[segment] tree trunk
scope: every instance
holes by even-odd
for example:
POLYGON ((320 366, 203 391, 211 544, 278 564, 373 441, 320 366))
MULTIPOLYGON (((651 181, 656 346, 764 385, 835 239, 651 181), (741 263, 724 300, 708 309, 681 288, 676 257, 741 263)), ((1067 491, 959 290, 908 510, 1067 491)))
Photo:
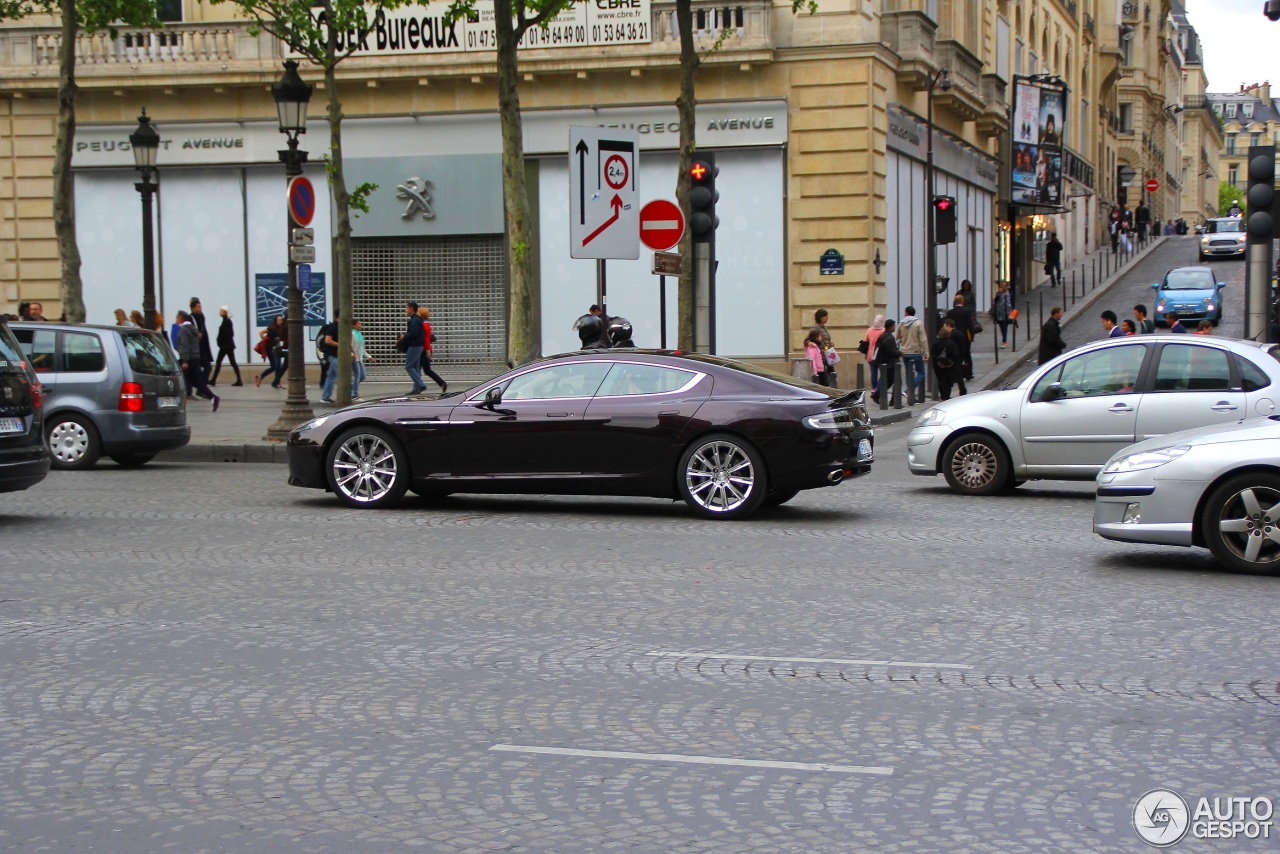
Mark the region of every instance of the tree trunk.
POLYGON ((676 23, 680 37, 680 87, 676 103, 680 128, 680 141, 676 190, 677 200, 687 224, 679 245, 682 262, 682 269, 678 289, 678 339, 680 350, 692 351, 695 345, 694 328, 696 299, 692 232, 689 226, 692 212, 689 200, 691 185, 690 170, 693 155, 696 149, 695 80, 700 61, 695 47, 692 23, 691 0, 676 0, 676 23))
POLYGON ((60 0, 61 16, 60 72, 53 181, 53 218, 61 266, 60 293, 63 315, 68 322, 85 322, 82 281, 80 275, 81 259, 76 239, 73 175, 71 165, 75 131, 75 102, 77 87, 75 80, 75 44, 78 31, 78 14, 75 0, 60 0))
POLYGON ((509 257, 510 299, 508 342, 508 357, 521 365, 539 356, 540 344, 534 337, 532 245, 532 224, 528 200, 518 79, 517 44, 524 31, 515 27, 511 0, 495 0, 495 17, 499 108, 502 140, 502 171, 509 257))
MULTIPOLYGON (((341 122, 343 118, 336 80, 335 64, 331 62, 325 65, 325 83, 328 96, 328 112, 330 132, 328 175, 336 213, 336 228, 333 240, 335 286, 334 291, 339 323, 337 377, 335 389, 335 401, 341 406, 348 405, 351 397, 352 363, 352 325, 354 318, 354 301, 353 296, 350 197, 345 181, 341 140, 341 122)), ((336 55, 336 46, 331 44, 330 56, 336 55)), ((329 37, 332 43, 334 35, 331 27, 329 37)))

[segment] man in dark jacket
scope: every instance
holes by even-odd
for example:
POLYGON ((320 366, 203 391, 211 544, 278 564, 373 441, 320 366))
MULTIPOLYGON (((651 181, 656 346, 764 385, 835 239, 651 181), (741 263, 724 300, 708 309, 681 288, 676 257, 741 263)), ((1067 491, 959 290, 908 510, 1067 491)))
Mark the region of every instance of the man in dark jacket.
POLYGON ((198 297, 192 297, 189 302, 190 312, 189 316, 194 325, 199 336, 199 364, 207 380, 212 369, 213 363, 212 349, 208 334, 206 319, 202 309, 202 303, 198 297))
POLYGON ((199 335, 191 315, 184 311, 179 311, 176 316, 180 325, 177 340, 177 352, 182 370, 189 386, 199 396, 212 401, 212 411, 217 412, 221 399, 208 388, 205 371, 200 362, 201 351, 199 335))
POLYGON ((1042 365, 1057 357, 1067 348, 1061 334, 1061 318, 1064 310, 1058 306, 1053 306, 1050 317, 1043 325, 1040 336, 1038 363, 1042 365))
POLYGON ((1166 312, 1165 317, 1169 333, 1187 334, 1188 332, 1186 328, 1180 321, 1176 314, 1172 312, 1166 312))
MULTIPOLYGON (((902 353, 895 332, 896 324, 894 320, 886 320, 884 326, 884 332, 877 338, 874 359, 879 368, 880 391, 893 397, 893 389, 896 379, 896 369, 902 358, 902 353)), ((873 392, 872 397, 879 404, 879 393, 873 392)))
POLYGON ((966 305, 963 293, 957 293, 952 308, 946 313, 945 317, 953 321, 956 331, 954 338, 959 346, 961 361, 958 367, 958 376, 962 379, 972 379, 974 375, 972 365, 971 344, 976 333, 974 322, 974 312, 966 305))
POLYGON ((1045 259, 1046 257, 1045 270, 1051 281, 1051 287, 1057 287, 1062 281, 1061 253, 1064 247, 1062 243, 1058 238, 1056 232, 1051 232, 1049 241, 1046 245, 1045 259))
POLYGON ((405 369, 413 383, 413 387, 406 395, 413 395, 426 391, 426 385, 422 379, 420 366, 425 340, 425 328, 418 315, 418 303, 408 301, 405 305, 405 313, 407 317, 406 330, 399 340, 405 351, 405 369))

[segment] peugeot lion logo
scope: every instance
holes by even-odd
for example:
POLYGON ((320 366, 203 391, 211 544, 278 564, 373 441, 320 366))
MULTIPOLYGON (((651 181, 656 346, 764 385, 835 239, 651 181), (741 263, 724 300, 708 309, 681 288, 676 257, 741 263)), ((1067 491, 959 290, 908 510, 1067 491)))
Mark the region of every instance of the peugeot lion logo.
POLYGON ((397 185, 397 198, 407 202, 406 208, 401 219, 412 220, 416 214, 420 213, 423 219, 429 220, 434 218, 434 211, 431 204, 431 191, 433 187, 432 182, 423 180, 418 177, 411 177, 402 184, 397 185))

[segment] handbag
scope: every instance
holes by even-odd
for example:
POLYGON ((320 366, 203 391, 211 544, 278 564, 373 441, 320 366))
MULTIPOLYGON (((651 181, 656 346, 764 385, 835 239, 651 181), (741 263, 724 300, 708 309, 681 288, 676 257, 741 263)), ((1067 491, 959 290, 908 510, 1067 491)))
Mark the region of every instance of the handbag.
POLYGON ((265 338, 259 340, 253 347, 254 352, 258 354, 261 358, 266 359, 268 356, 268 349, 266 340, 265 338))
POLYGON ((867 340, 863 339, 859 343, 857 347, 858 352, 864 355, 868 355, 870 347, 867 340))
POLYGON ((396 341, 396 348, 398 352, 403 353, 407 353, 408 347, 407 343, 404 337, 402 336, 396 341))
POLYGON ((972 323, 972 331, 973 335, 977 335, 984 331, 984 327, 982 326, 980 322, 975 319, 972 323))
POLYGON ((824 352, 824 356, 826 361, 829 366, 833 367, 840 362, 841 358, 834 347, 829 347, 824 352))

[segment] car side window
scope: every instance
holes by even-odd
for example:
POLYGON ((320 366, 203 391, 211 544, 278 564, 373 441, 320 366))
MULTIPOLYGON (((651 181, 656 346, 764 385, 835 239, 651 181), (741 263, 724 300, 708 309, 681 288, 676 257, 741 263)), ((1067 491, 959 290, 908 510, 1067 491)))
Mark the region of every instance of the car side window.
POLYGON ((100 338, 96 335, 87 333, 65 332, 63 340, 62 370, 68 372, 95 372, 105 369, 105 357, 100 338))
POLYGON ((1048 386, 1055 382, 1060 382, 1064 397, 1068 399, 1119 394, 1133 393, 1135 388, 1146 352, 1145 345, 1128 345, 1108 348, 1085 353, 1070 359, 1037 381, 1031 400, 1042 401, 1048 386))
POLYGON ((606 362, 581 362, 546 367, 520 375, 509 381, 503 393, 503 401, 581 398, 594 396, 611 365, 606 362))
POLYGON ((56 332, 51 330, 17 329, 13 331, 22 346, 33 369, 38 373, 53 371, 55 366, 56 348, 56 332))
POLYGON ((1259 368, 1246 358, 1236 357, 1242 380, 1242 389, 1248 393, 1268 386, 1271 382, 1270 378, 1259 368))
POLYGON ((1229 355, 1224 351, 1208 347, 1179 344, 1167 344, 1162 349, 1153 390, 1157 392, 1177 391, 1228 390, 1231 386, 1229 355))
POLYGON ((615 363, 595 396, 613 396, 659 394, 674 391, 685 385, 695 376, 688 372, 658 366, 630 363, 615 363))

